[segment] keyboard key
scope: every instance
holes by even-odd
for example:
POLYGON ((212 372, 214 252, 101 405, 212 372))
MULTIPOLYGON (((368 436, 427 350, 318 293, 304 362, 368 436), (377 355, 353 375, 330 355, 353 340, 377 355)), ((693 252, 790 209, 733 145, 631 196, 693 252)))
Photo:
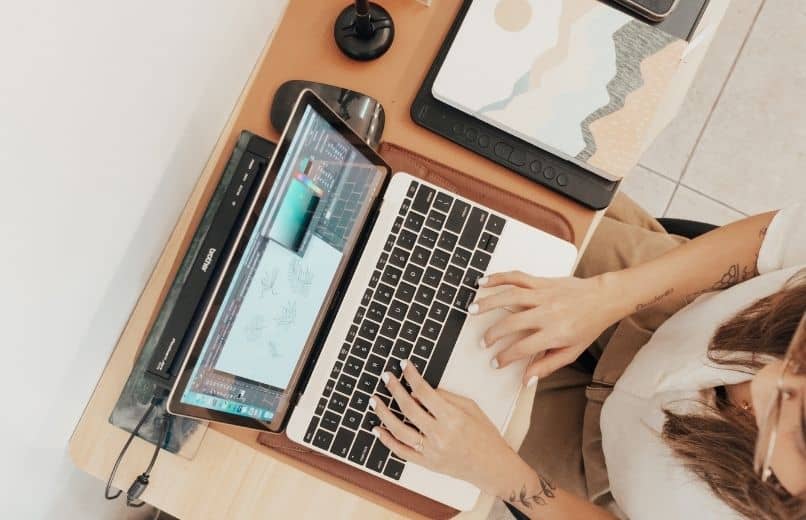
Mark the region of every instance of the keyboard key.
POLYGON ((460 309, 466 311, 469 306, 473 301, 475 297, 475 291, 467 287, 464 286, 459 289, 455 300, 454 305, 460 309))
POLYGON ((388 356, 391 351, 394 342, 390 339, 382 336, 378 336, 375 341, 373 347, 372 352, 382 357, 388 356))
POLYGON ((410 284, 402 281, 396 292, 395 297, 407 303, 411 301, 414 295, 416 290, 414 286, 410 284))
POLYGON ((417 338, 419 336, 420 326, 410 321, 406 321, 403 326, 400 334, 401 338, 413 343, 417 338))
POLYGON ((419 183, 415 181, 411 181, 411 182, 406 195, 408 197, 412 197, 416 194, 417 188, 419 185, 419 183))
POLYGON ((343 365, 342 363, 338 362, 336 362, 333 367, 331 371, 330 377, 333 378, 337 378, 341 372, 343 365))
POLYGON ((324 398, 320 398, 315 411, 315 415, 320 415, 324 412, 327 405, 328 401, 327 399, 323 397, 324 398))
POLYGON ((424 379, 435 388, 438 386, 445 368, 450 358, 460 332, 467 316, 464 312, 459 311, 455 309, 451 309, 443 329, 427 367, 426 371, 423 375, 424 379))
POLYGON ((439 240, 437 244, 440 247, 448 251, 452 251, 456 245, 458 239, 458 235, 454 234, 449 231, 443 231, 440 236, 439 240))
POLYGON ((356 377, 360 375, 363 364, 363 361, 351 355, 348 358, 344 366, 343 371, 349 375, 356 377))
POLYGON ((471 253, 466 250, 461 248, 457 248, 454 253, 451 259, 452 263, 462 268, 467 267, 470 261, 471 257, 471 253))
POLYGON ((369 340, 372 341, 374 340, 378 332, 379 328, 378 324, 370 320, 365 320, 362 324, 359 330, 359 336, 360 336, 369 340))
POLYGON ((445 214, 434 210, 431 210, 428 214, 425 223, 426 226, 438 231, 442 229, 447 218, 445 214))
POLYGON ((429 249, 432 249, 436 246, 439 235, 437 232, 432 230, 428 228, 424 228, 420 233, 418 243, 429 249))
POLYGON ((361 431, 357 435, 355 441, 348 457, 348 460, 357 464, 362 465, 367 461, 371 448, 375 438, 371 433, 361 431))
POLYGON ((462 283, 472 288, 478 288, 478 279, 483 277, 483 273, 472 268, 469 268, 465 274, 462 283))
POLYGON ((389 262, 394 265, 402 269, 406 266, 410 254, 399 247, 395 247, 392 252, 390 256, 389 262))
POLYGON ((391 229, 392 233, 397 234, 400 230, 402 228, 403 222, 403 218, 398 216, 393 224, 392 231, 391 229))
POLYGON ((421 278, 423 273, 423 269, 413 264, 409 264, 406 268, 403 276, 406 281, 411 284, 415 285, 419 284, 421 278))
POLYGON ((341 395, 337 393, 333 393, 330 398, 327 408, 339 414, 343 413, 346 408, 348 401, 347 397, 341 395))
POLYGON ((347 342, 351 342, 354 340, 358 330, 358 328, 356 325, 352 325, 349 330, 346 339, 347 342))
POLYGON ((313 438, 312 444, 317 447, 323 450, 328 450, 333 439, 333 434, 322 429, 318 429, 316 433, 313 438))
POLYGON ((370 373, 377 375, 379 375, 382 373, 384 364, 384 359, 372 353, 366 363, 366 370, 370 373))
POLYGON ((439 336, 441 328, 440 324, 430 319, 428 319, 425 323, 422 329, 422 335, 429 339, 436 341, 439 336))
POLYGON ((402 339, 398 339, 395 344, 393 351, 393 355, 403 359, 407 358, 411 352, 413 348, 413 344, 406 340, 402 339))
POLYGON ((480 250, 476 250, 470 262, 471 266, 481 271, 485 271, 489 264, 491 257, 488 253, 480 250))
POLYGON ((400 301, 395 299, 390 303, 389 310, 389 316, 401 322, 405 319, 408 309, 408 305, 400 301))
POLYGON ((387 462, 386 466, 383 472, 384 475, 394 480, 398 480, 401 478, 404 467, 403 463, 391 457, 387 462))
POLYGON ((451 304, 455 298, 456 292, 455 288, 445 283, 443 283, 439 288, 437 292, 436 298, 441 301, 447 304, 451 304))
POLYGON ((311 421, 307 430, 304 436, 304 442, 309 443, 313 440, 316 429, 318 427, 319 419, 318 417, 314 417, 311 421))
POLYGON ((366 313, 366 317, 376 322, 381 323, 387 311, 387 307, 378 302, 372 302, 369 307, 366 313))
POLYGON ((413 252, 411 257, 411 261, 424 268, 427 264, 430 256, 430 251, 420 246, 416 246, 413 252))
POLYGON ((361 422, 363 418, 362 414, 357 411, 352 409, 348 409, 345 413, 342 421, 342 425, 350 429, 354 430, 358 430, 360 426, 361 422))
POLYGON ((411 230, 415 232, 419 232, 422 227, 424 222, 424 218, 423 216, 413 212, 412 212, 407 215, 404 223, 404 227, 411 230))
POLYGON ((487 219, 488 213, 482 209, 474 207, 471 212, 466 225, 462 233, 459 241, 459 245, 471 250, 475 249, 487 219))
POLYGON ((369 285, 370 288, 375 288, 377 285, 381 277, 381 273, 379 270, 375 270, 371 276, 368 286, 369 285))
POLYGON ((326 411, 323 416, 321 420, 321 427, 326 429, 334 433, 337 431, 341 418, 338 414, 334 413, 331 411, 326 411))
POLYGON ((415 344, 414 353, 426 359, 430 357, 434 347, 434 343, 423 337, 420 337, 415 344))
POLYGON ((430 311, 428 317, 440 323, 444 321, 447 315, 449 308, 448 306, 442 303, 435 301, 432 306, 430 311))
POLYGON ((350 345, 348 343, 344 343, 340 350, 338 355, 338 359, 339 361, 343 361, 345 360, 350 349, 350 345))
POLYGON ((361 338, 357 338, 351 350, 352 354, 362 359, 366 359, 369 354, 372 347, 372 343, 361 338))
MULTIPOLYGON (((384 370, 392 373, 395 377, 399 378, 402 374, 402 370, 400 367, 400 363, 401 359, 394 357, 390 357, 387 362, 386 366, 384 370)), ((380 387, 386 387, 385 383, 378 386, 380 387)))
MULTIPOLYGON (((378 381, 378 378, 370 374, 365 372, 360 376, 358 383, 358 389, 371 395, 374 391, 378 381)), ((361 392, 356 392, 357 395, 361 392)))
POLYGON ((338 380, 336 386, 336 390, 344 394, 349 396, 352 392, 355 387, 356 379, 352 377, 345 374, 342 374, 338 380))
POLYGON ((409 211, 411 204, 412 200, 408 198, 405 198, 399 209, 399 215, 404 215, 409 211))
POLYGON ((416 242, 417 238, 416 234, 408 230, 404 229, 400 233, 397 240, 397 245, 409 250, 413 248, 416 242))
POLYGON ((425 275, 423 281, 433 287, 438 287, 439 284, 442 277, 442 272, 439 270, 431 266, 430 266, 425 270, 425 275))
POLYGON ((456 200, 446 222, 445 227, 455 233, 459 234, 461 231, 468 217, 470 209, 470 205, 460 200, 456 200))
POLYGON ((376 389, 375 394, 382 399, 387 406, 391 400, 391 394, 385 384, 379 383, 376 389))
POLYGON ((462 269, 454 265, 450 265, 446 270, 444 280, 446 282, 457 286, 461 283, 464 273, 462 269))
POLYGON ((448 213, 450 209, 451 205, 453 201, 453 197, 444 192, 438 192, 435 198, 434 203, 434 208, 438 209, 443 212, 448 213))
POLYGON ((356 391, 351 398, 349 406, 360 412, 363 412, 367 409, 370 396, 360 391, 356 391))
MULTIPOLYGON (((369 455, 366 465, 369 469, 379 473, 382 472, 391 451, 378 439, 376 439, 369 455)), ((369 428, 370 432, 371 428, 369 428)))
POLYGON ((493 253, 499 238, 485 231, 482 235, 479 244, 479 248, 489 253, 493 253))
POLYGON ((396 338, 401 326, 400 322, 394 320, 390 318, 386 318, 381 327, 381 334, 390 338, 396 338))
POLYGON ((497 215, 491 214, 485 229, 496 235, 500 235, 504 227, 505 223, 505 219, 497 215))
POLYGON ((365 307, 359 307, 353 320, 353 323, 358 324, 360 324, 364 317, 365 311, 366 311, 365 307))
POLYGON ((397 285, 403 272, 399 269, 389 264, 384 271, 382 276, 381 281, 393 287, 397 285))
POLYGON ((384 252, 380 256, 378 261, 376 265, 376 269, 383 270, 389 257, 389 254, 384 252))
POLYGON ((353 440, 355 433, 345 428, 340 428, 335 438, 331 447, 330 452, 342 457, 346 457, 353 440))
POLYGON ((395 235, 390 234, 387 238, 383 248, 384 251, 389 252, 391 251, 395 243, 396 238, 395 235))
POLYGON ((411 320, 418 324, 422 324, 425 318, 428 309, 422 305, 415 302, 412 305, 407 316, 409 320, 411 320))
POLYGON ((384 304, 389 304, 391 300, 394 293, 394 289, 386 284, 381 283, 375 291, 374 299, 384 304))
POLYGON ((371 432, 372 428, 377 427, 375 426, 380 426, 381 422, 380 418, 372 412, 368 412, 364 417, 361 427, 366 430, 371 432))
POLYGON ((335 379, 329 379, 326 383, 325 387, 323 391, 323 396, 325 397, 329 397, 335 387, 335 379))
POLYGON ((422 285, 418 289, 415 297, 416 301, 426 306, 430 306, 430 305, 433 300, 436 291, 428 286, 422 285))
POLYGON ((436 192, 433 188, 423 185, 422 184, 419 188, 412 204, 412 209, 424 214, 428 212, 436 192))
POLYGON ((433 250, 433 253, 431 259, 431 265, 440 269, 445 269, 449 262, 450 258, 450 254, 440 249, 433 250))
POLYGON ((408 359, 417 370, 420 374, 424 373, 426 367, 427 361, 424 359, 414 355, 413 355, 408 359))

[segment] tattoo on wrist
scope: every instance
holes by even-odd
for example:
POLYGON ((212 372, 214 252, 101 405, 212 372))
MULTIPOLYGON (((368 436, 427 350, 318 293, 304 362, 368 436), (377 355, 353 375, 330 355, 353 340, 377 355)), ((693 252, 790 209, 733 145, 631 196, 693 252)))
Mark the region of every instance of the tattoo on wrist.
POLYGON ((634 312, 637 312, 649 307, 651 307, 657 304, 665 298, 669 296, 674 292, 674 288, 669 288, 664 292, 656 296, 650 300, 646 302, 637 304, 635 308, 634 312))
POLYGON ((513 491, 505 501, 518 508, 524 507, 529 509, 535 506, 542 506, 548 504, 547 499, 551 499, 555 497, 556 486, 548 479, 538 474, 540 489, 533 492, 528 490, 525 483, 519 492, 513 491))

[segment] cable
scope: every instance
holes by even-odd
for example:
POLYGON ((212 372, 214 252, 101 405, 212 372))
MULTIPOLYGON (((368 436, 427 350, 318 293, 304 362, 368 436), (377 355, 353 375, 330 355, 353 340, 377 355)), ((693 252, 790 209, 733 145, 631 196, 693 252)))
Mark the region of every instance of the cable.
MULTIPOLYGON (((158 418, 160 424, 160 437, 146 470, 135 479, 126 493, 126 504, 130 507, 141 507, 146 503, 138 499, 148 486, 150 473, 155 463, 160 450, 164 445, 169 434, 171 421, 166 412, 158 418)), ((154 396, 145 412, 131 433, 120 452, 116 460, 107 482, 104 495, 107 500, 114 500, 122 494, 121 489, 114 494, 110 494, 112 483, 117 472, 119 465, 133 440, 137 435, 140 429, 157 405, 161 404, 164 396, 154 396)))

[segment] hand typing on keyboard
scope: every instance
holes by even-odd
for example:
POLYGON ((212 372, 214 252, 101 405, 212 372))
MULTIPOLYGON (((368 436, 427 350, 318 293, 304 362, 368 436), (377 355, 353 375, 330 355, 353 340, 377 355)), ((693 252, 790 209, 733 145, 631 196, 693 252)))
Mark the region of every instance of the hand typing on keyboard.
POLYGON ((412 364, 404 360, 400 363, 404 380, 411 388, 410 394, 393 373, 385 372, 382 377, 386 387, 399 405, 407 420, 402 422, 377 393, 369 402, 383 425, 372 428, 372 433, 397 456, 427 468, 470 482, 486 492, 499 496, 505 496, 513 489, 520 486, 531 470, 509 446, 475 402, 447 391, 431 387, 412 364))

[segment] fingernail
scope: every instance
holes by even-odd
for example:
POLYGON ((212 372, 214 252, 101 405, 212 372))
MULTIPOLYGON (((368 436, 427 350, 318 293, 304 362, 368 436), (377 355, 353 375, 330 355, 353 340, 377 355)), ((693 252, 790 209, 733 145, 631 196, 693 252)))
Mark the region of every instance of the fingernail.
POLYGON ((379 438, 380 436, 380 430, 378 426, 372 428, 371 432, 375 437, 379 438))
POLYGON ((479 308, 478 304, 474 303, 472 303, 468 308, 468 312, 471 314, 477 314, 479 310, 479 308))
POLYGON ((377 402, 375 398, 373 397, 371 397, 368 402, 370 408, 374 410, 376 408, 377 402))
POLYGON ((498 369, 499 367, 499 363, 497 359, 495 357, 491 359, 490 364, 493 367, 491 368, 498 369))
POLYGON ((480 346, 482 349, 486 349, 487 346, 486 343, 485 339, 482 337, 480 340, 480 346))
POLYGON ((384 372, 381 376, 381 377, 382 380, 385 384, 389 382, 390 377, 390 373, 388 372, 384 372))
POLYGON ((480 287, 486 285, 489 281, 489 277, 485 276, 480 278, 477 280, 478 287, 479 285, 480 287))
POLYGON ((401 370, 405 370, 408 363, 408 361, 404 359, 405 360, 401 360, 399 364, 401 369, 401 370))
POLYGON ((528 387, 526 388, 531 388, 535 386, 536 385, 538 381, 538 377, 536 376, 532 376, 528 381, 526 386, 528 387))

